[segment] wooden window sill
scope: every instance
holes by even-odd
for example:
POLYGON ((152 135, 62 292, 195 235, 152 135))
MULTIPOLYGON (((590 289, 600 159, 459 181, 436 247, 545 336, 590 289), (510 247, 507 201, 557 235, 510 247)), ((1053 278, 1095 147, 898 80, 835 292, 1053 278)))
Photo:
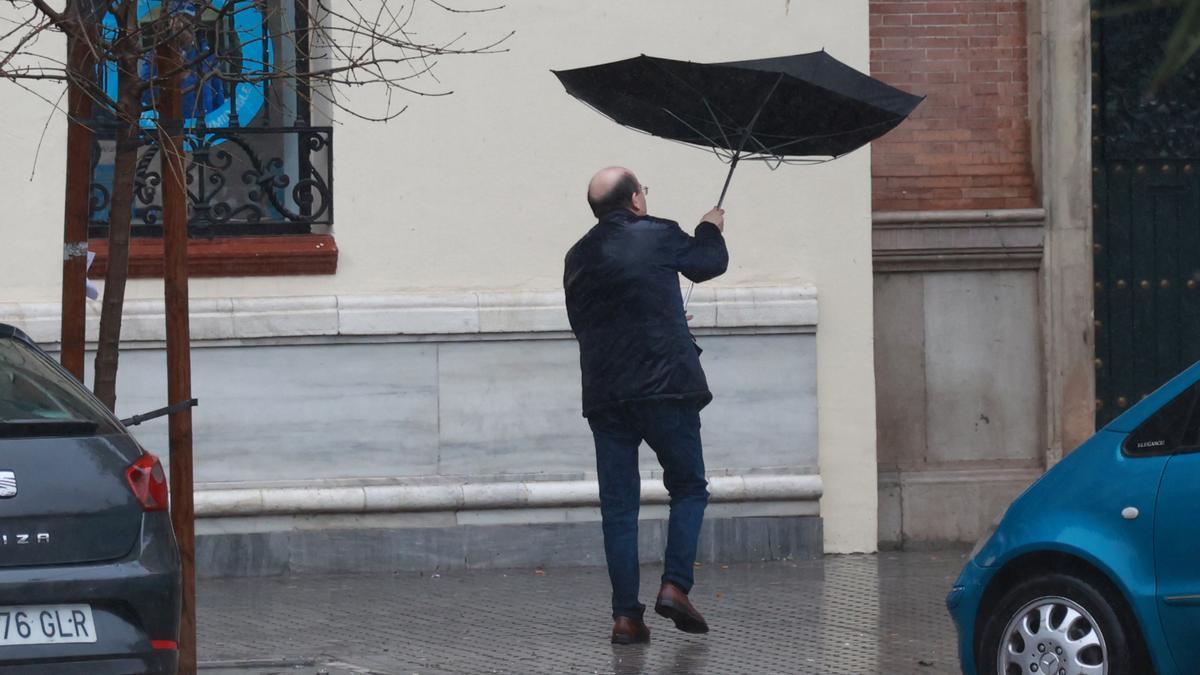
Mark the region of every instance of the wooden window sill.
MULTIPOLYGON (((188 276, 201 277, 285 276, 296 275, 333 275, 337 270, 338 250, 332 235, 295 235, 262 237, 224 237, 190 240, 188 247, 188 276)), ((130 247, 129 278, 161 278, 163 274, 163 240, 159 238, 133 238, 130 247)), ((88 274, 91 279, 104 279, 109 243, 104 239, 91 239, 88 248, 97 254, 88 274)))

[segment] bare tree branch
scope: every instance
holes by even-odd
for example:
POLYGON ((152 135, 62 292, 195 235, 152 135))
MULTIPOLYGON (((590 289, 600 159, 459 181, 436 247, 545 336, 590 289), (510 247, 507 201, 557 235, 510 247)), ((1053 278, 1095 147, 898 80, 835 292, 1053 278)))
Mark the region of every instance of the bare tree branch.
MULTIPOLYGON (((56 110, 52 110, 47 117, 38 141, 33 160, 29 180, 32 182, 36 173, 36 169, 41 150, 51 121, 54 119, 56 110)), ((59 110, 62 100, 68 91, 65 87, 61 92, 58 99, 55 103, 55 108, 59 110)))
POLYGON ((67 22, 63 15, 52 8, 43 0, 29 0, 30 3, 37 8, 39 12, 62 30, 68 31, 67 22))
POLYGON ((55 73, 50 71, 46 71, 25 69, 15 69, 17 70, 0 71, 0 79, 17 80, 36 80, 65 82, 69 79, 66 73, 55 73))
MULTIPOLYGON (((90 100, 91 119, 70 119, 73 123, 103 131, 113 173, 108 208, 109 250, 95 371, 95 392, 110 409, 115 403, 120 330, 135 196, 146 204, 139 172, 148 139, 178 132, 181 124, 205 124, 204 113, 195 110, 204 95, 227 100, 233 127, 243 121, 235 105, 248 88, 260 88, 263 98, 271 97, 270 113, 261 119, 271 125, 303 120, 302 109, 330 115, 335 125, 341 118, 380 122, 396 119, 408 109, 407 98, 445 96, 452 93, 436 75, 437 65, 445 58, 501 53, 512 32, 475 44, 460 30, 445 38, 419 37, 414 28, 418 0, 305 0, 0 0, 0 79, 30 92, 50 105, 51 113, 42 130, 43 138, 62 107, 62 94, 71 88, 73 101, 90 100), (179 87, 190 102, 189 120, 163 120, 156 109, 165 87, 179 87), (38 45, 43 35, 64 34, 73 48, 69 64, 57 42, 49 53, 38 45), (66 84, 55 101, 34 81, 66 84), (380 94, 378 99, 361 96, 363 90, 380 94)), ((504 7, 454 8, 452 0, 427 0, 442 16, 492 13, 504 7)), ((155 160, 186 167, 186 158, 177 154, 155 160)))
POLYGON ((485 13, 492 12, 504 9, 507 5, 501 5, 488 8, 466 10, 454 8, 445 5, 437 0, 428 0, 433 4, 446 11, 454 13, 464 14, 485 13))

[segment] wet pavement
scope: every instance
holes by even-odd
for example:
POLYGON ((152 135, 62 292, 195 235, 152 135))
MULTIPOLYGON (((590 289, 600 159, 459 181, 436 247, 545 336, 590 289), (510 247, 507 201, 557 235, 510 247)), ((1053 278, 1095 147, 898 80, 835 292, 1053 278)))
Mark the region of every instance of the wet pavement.
MULTIPOLYGON (((713 627, 709 635, 697 636, 677 632, 668 620, 646 612, 653 639, 649 645, 618 647, 609 644, 608 579, 603 569, 582 568, 225 579, 199 581, 199 654, 204 675, 381 673, 389 675, 467 673, 603 673, 607 674, 746 673, 926 674, 959 672, 953 628, 942 602, 965 559, 962 551, 825 557, 821 560, 698 567, 692 598, 713 627)), ((643 602, 652 603, 657 586, 657 568, 643 568, 643 602)))

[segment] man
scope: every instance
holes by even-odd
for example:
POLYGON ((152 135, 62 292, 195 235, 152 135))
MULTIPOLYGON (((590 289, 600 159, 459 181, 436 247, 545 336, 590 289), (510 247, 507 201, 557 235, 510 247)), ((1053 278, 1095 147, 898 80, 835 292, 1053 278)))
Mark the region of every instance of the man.
POLYGON ((644 439, 657 455, 671 501, 664 571, 654 610, 688 633, 707 633, 708 625, 689 600, 699 533, 708 496, 701 445, 699 411, 712 399, 699 359, 700 351, 689 331, 680 292, 679 273, 697 283, 719 276, 727 269, 728 255, 723 237, 724 211, 714 207, 689 237, 675 222, 647 215, 646 189, 629 170, 614 166, 597 172, 588 186, 588 201, 599 222, 566 254, 564 281, 569 319, 580 346, 583 410, 594 435, 606 558, 613 591, 613 644, 648 642, 650 633, 643 620, 644 606, 639 601, 638 515, 640 502, 638 447, 644 439))

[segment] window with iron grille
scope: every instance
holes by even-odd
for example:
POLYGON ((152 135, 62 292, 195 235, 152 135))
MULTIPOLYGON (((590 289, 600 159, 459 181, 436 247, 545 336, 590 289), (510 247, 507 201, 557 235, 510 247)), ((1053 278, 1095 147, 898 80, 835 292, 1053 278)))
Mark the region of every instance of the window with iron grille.
MULTIPOLYGON (((304 5, 290 0, 205 0, 200 3, 172 0, 171 11, 190 12, 192 28, 183 37, 186 61, 193 64, 181 79, 185 149, 188 153, 187 180, 189 233, 198 238, 326 233, 332 222, 332 128, 313 124, 313 112, 307 83, 285 74, 308 71, 308 15, 304 5)), ((133 237, 161 237, 161 156, 155 137, 156 112, 148 109, 142 116, 143 133, 134 180, 133 237)), ((98 115, 93 124, 92 191, 89 236, 95 238, 107 237, 116 137, 112 116, 98 115)), ((110 63, 98 68, 101 87, 116 100, 118 69, 110 63)), ((162 9, 157 1, 140 3, 140 22, 149 24, 162 9)), ((154 67, 153 53, 148 51, 140 66, 144 79, 154 67)), ((104 21, 105 30, 115 31, 115 20, 110 14, 104 21)), ((144 94, 147 105, 153 92, 144 94)))

